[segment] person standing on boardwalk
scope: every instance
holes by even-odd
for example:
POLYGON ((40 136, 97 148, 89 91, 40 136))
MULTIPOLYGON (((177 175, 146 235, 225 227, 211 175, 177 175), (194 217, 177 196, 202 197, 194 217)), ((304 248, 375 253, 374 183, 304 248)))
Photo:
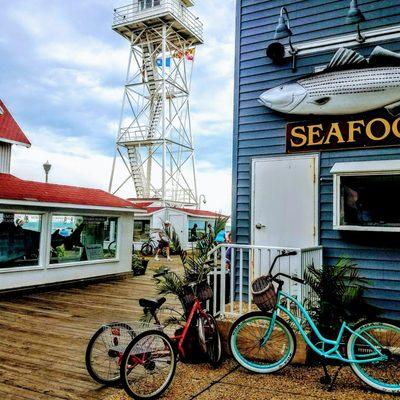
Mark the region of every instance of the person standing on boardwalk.
POLYGON ((207 232, 208 236, 212 237, 213 239, 214 237, 214 229, 211 224, 212 223, 208 223, 207 228, 207 232))
POLYGON ((191 233, 191 241, 194 242, 198 240, 197 231, 198 225, 195 223, 193 227, 192 227, 190 231, 191 233))
POLYGON ((167 258, 168 262, 172 260, 170 256, 170 243, 169 239, 170 223, 169 221, 165 221, 164 225, 164 229, 163 229, 158 232, 159 238, 158 243, 159 241, 159 243, 155 257, 155 260, 158 261, 159 259, 159 254, 164 250, 162 249, 166 249, 167 258))

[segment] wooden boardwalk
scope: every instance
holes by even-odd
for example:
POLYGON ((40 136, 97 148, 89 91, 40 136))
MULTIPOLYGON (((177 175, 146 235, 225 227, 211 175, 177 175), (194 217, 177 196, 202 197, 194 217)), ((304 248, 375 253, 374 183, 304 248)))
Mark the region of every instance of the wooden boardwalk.
MULTIPOLYGON (((143 312, 137 302, 140 297, 156 298, 157 294, 149 271, 145 277, 133 277, 101 283, 95 283, 82 287, 58 289, 50 292, 20 296, 9 300, 0 300, 0 399, 20 400, 77 399, 99 400, 104 399, 113 393, 116 389, 104 388, 93 382, 86 372, 84 357, 87 344, 91 336, 101 324, 114 321, 133 321, 143 312)), ((169 298, 169 304, 177 302, 169 298)))

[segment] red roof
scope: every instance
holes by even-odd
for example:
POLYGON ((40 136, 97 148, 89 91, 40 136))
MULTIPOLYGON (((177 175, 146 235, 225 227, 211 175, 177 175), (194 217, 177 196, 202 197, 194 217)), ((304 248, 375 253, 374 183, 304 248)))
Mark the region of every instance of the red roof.
MULTIPOLYGON (((223 217, 225 216, 221 214, 205 210, 194 209, 184 208, 175 207, 171 207, 171 209, 180 211, 190 215, 202 217, 210 217, 214 218, 223 217)), ((137 207, 141 208, 146 210, 147 214, 153 214, 153 213, 161 210, 165 208, 163 207, 156 207, 140 206, 138 205, 142 203, 135 203, 134 206, 137 207)))
POLYGON ((19 144, 28 147, 32 146, 30 142, 23 132, 6 107, 0 99, 0 141, 15 144, 19 144))
POLYGON ((197 209, 192 209, 178 208, 178 210, 180 210, 192 215, 207 217, 213 217, 217 218, 220 217, 224 217, 224 215, 210 211, 197 209))
POLYGON ((121 208, 134 210, 134 205, 130 202, 113 195, 102 190, 79 187, 23 180, 9 174, 0 174, 0 199, 14 200, 35 202, 52 203, 56 203, 102 207, 121 208))
POLYGON ((134 203, 134 206, 138 208, 145 209, 149 207, 149 206, 155 202, 152 201, 148 201, 150 202, 142 202, 134 203))

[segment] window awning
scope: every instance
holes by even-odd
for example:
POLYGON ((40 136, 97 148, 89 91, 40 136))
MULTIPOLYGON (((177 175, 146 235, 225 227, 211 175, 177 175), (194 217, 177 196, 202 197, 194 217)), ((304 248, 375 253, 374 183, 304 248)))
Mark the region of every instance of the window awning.
POLYGON ((373 161, 353 162, 349 162, 335 163, 330 172, 333 174, 342 174, 365 173, 376 173, 383 172, 396 173, 400 173, 400 160, 384 160, 380 161, 373 161))

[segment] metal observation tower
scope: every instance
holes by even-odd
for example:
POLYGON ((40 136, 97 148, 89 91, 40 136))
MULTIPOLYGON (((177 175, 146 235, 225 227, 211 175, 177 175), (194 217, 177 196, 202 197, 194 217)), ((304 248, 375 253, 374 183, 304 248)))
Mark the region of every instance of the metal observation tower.
POLYGON ((203 28, 199 18, 192 14, 188 8, 194 5, 193 0, 134 0, 130 4, 114 10, 113 29, 130 42, 130 52, 121 114, 116 143, 116 150, 110 180, 109 191, 116 194, 123 186, 131 184, 135 189, 137 198, 161 200, 164 205, 193 206, 198 204, 194 150, 191 128, 189 96, 196 45, 203 44, 203 28), (116 178, 116 167, 120 162, 127 175, 119 183, 116 178))

